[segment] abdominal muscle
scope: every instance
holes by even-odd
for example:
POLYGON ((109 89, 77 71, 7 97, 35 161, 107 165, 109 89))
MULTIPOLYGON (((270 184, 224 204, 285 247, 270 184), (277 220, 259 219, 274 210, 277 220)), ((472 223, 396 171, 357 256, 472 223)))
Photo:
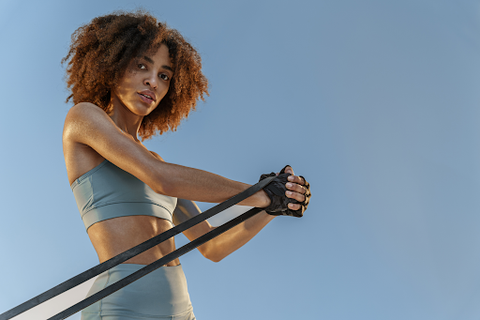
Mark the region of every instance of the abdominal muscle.
MULTIPOLYGON (((98 222, 91 226, 88 230, 88 234, 101 263, 151 238, 174 227, 170 221, 150 216, 128 216, 115 218, 98 222)), ((175 244, 173 237, 124 262, 130 264, 138 264, 147 265, 161 258, 165 255, 175 250, 175 244)), ((180 264, 178 258, 165 265, 167 266, 176 266, 180 264)))

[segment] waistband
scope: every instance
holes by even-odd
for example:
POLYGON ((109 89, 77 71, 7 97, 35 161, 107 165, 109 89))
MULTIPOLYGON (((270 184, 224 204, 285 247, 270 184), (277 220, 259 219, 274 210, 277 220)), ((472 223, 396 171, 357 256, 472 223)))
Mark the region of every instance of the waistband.
MULTIPOLYGON (((98 302, 84 309, 83 313, 88 314, 95 314, 101 316, 125 316, 150 318, 180 315, 193 312, 188 291, 186 279, 181 265, 170 267, 161 267, 147 275, 123 288, 98 302)), ((145 267, 145 265, 131 264, 120 264, 105 272, 98 276, 88 294, 89 296, 97 292, 111 284, 145 267)))

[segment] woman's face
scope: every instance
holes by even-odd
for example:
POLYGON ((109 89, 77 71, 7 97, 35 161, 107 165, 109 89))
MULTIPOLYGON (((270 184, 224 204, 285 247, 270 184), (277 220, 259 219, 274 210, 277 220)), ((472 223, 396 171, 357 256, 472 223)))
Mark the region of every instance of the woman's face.
POLYGON ((169 55, 169 51, 166 45, 162 44, 159 48, 156 53, 135 58, 130 63, 124 75, 112 93, 112 102, 114 108, 124 107, 134 114, 140 116, 146 116, 156 108, 168 91, 173 72, 172 65, 169 55))

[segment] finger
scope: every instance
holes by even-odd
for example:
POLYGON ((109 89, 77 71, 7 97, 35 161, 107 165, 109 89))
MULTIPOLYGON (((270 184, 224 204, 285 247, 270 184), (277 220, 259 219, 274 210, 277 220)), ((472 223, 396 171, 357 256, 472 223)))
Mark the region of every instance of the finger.
POLYGON ((289 176, 288 177, 288 181, 299 184, 300 185, 304 185, 305 183, 304 179, 301 178, 301 177, 293 175, 289 176))
POLYGON ((286 172, 284 173, 288 173, 294 175, 294 172, 291 166, 286 166, 284 171, 286 172))
POLYGON ((293 210, 297 210, 301 209, 301 205, 299 204, 297 204, 289 203, 288 206, 289 209, 293 210))
POLYGON ((307 193, 306 192, 306 189, 302 186, 298 184, 289 182, 287 183, 286 184, 286 188, 291 191, 297 192, 303 194, 307 193))
POLYGON ((297 200, 299 202, 303 202, 305 200, 305 196, 303 194, 295 192, 290 191, 286 191, 286 196, 289 198, 297 200))

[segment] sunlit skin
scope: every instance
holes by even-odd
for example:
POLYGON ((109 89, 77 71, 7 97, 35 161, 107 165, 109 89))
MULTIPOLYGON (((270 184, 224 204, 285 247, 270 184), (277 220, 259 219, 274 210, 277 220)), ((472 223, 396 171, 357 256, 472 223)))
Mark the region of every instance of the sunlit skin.
MULTIPOLYGON (((171 79, 175 76, 167 47, 163 43, 155 53, 135 58, 130 63, 122 79, 112 91, 110 104, 112 111, 108 114, 93 104, 82 102, 71 108, 66 118, 63 136, 64 155, 70 184, 80 176, 97 166, 105 159, 140 179, 158 193, 179 198, 176 211, 180 220, 187 218, 181 212, 187 212, 191 215, 201 213, 193 201, 219 203, 246 189, 250 185, 235 181, 204 171, 165 162, 159 155, 146 149, 138 138, 138 131, 144 117, 154 110, 168 91, 171 79)), ((88 233, 101 263, 118 254, 173 227, 167 220, 149 216, 126 216, 98 222, 89 228, 88 233)), ((245 244, 275 217, 263 211, 255 216, 198 248, 205 257, 213 261, 219 261, 245 244)), ((126 263, 149 264, 176 249, 172 238, 127 261, 126 263)), ((286 171, 292 173, 287 184, 287 196, 300 201, 304 200, 303 179, 293 175, 293 169, 288 167, 286 171)), ((261 191, 241 202, 243 206, 268 207, 270 199, 261 191)), ((193 240, 214 228, 205 221, 184 232, 186 238, 193 240)), ((289 204, 291 209, 296 210, 301 205, 289 204)), ((180 264, 177 259, 167 265, 174 266, 180 264)))

